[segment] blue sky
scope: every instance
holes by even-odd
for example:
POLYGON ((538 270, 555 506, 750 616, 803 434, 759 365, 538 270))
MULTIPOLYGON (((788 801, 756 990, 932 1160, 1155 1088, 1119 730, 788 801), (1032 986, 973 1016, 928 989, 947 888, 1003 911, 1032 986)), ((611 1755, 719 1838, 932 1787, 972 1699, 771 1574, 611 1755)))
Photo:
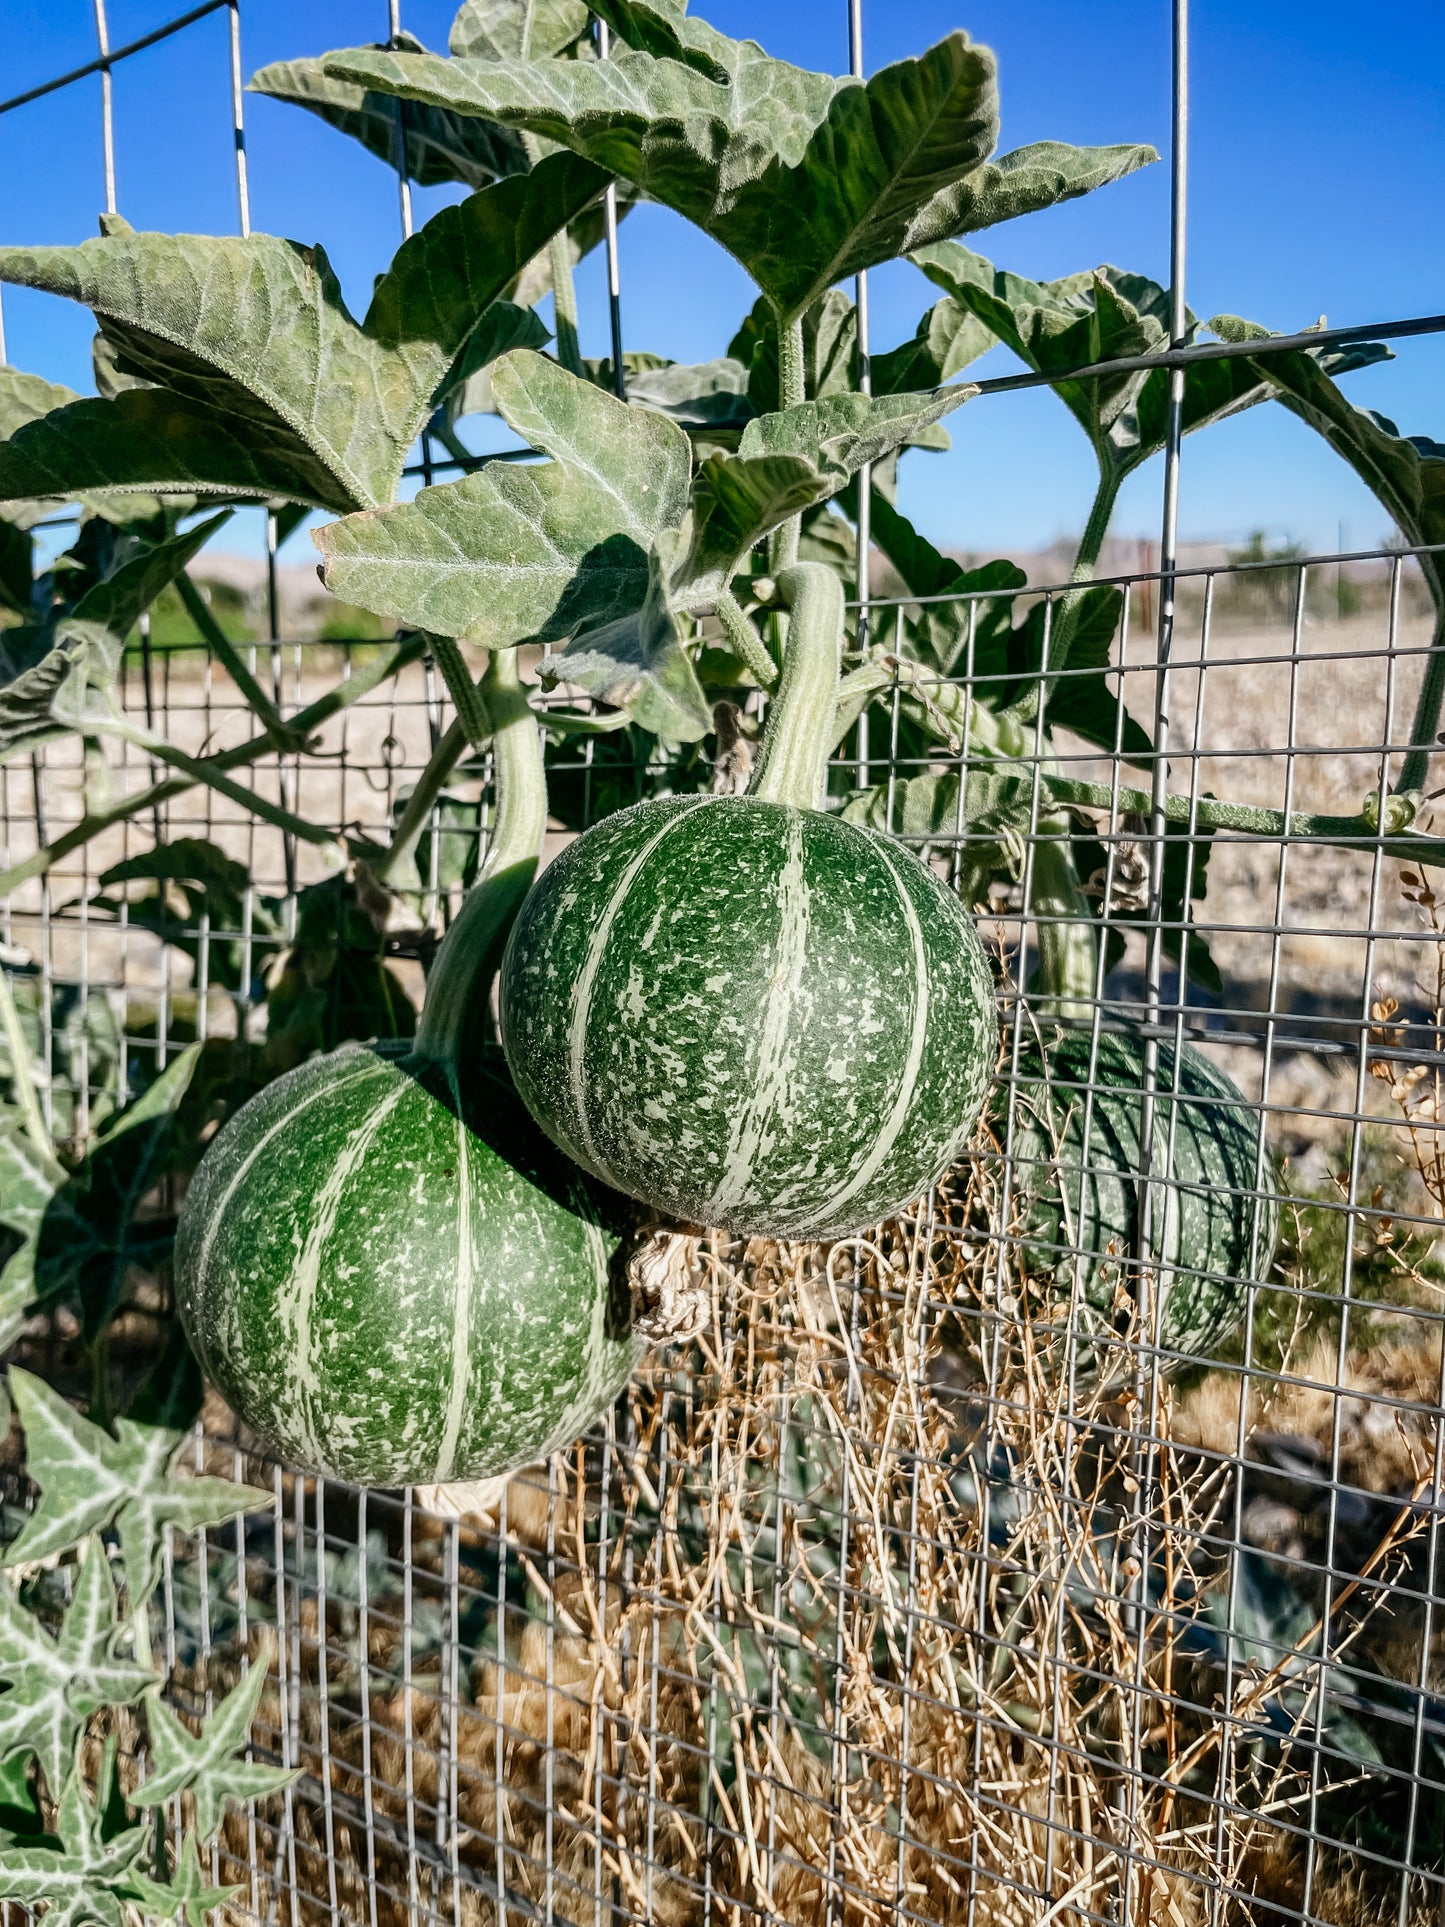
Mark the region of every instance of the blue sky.
MULTIPOLYGON (((1340 0, 1195 0, 1189 296, 1200 314, 1231 310, 1283 329, 1326 316, 1336 325, 1445 310, 1439 210, 1445 200, 1439 76, 1445 69, 1445 8, 1436 0, 1401 0, 1364 13, 1340 0)), ((1169 0, 864 0, 869 71, 962 25, 999 54, 1004 148, 1041 138, 1168 143, 1169 0)), ((935 542, 976 551, 1036 547, 1079 528, 1093 483, 1090 452, 1063 407, 1046 391, 979 400, 953 418, 954 451, 908 458, 903 504, 935 542)), ((135 226, 225 232, 237 227, 225 10, 122 66, 115 80, 118 206, 135 226)), ((1187 538, 1239 540, 1256 527, 1321 550, 1372 545, 1386 533, 1382 511, 1326 448, 1272 405, 1194 438, 1185 449, 1181 512, 1187 538)), ((378 161, 299 110, 249 95, 244 109, 254 227, 326 245, 357 312, 399 238, 396 181, 378 161)), ((645 207, 623 224, 621 246, 626 343, 694 361, 722 352, 752 294, 732 261, 667 211, 645 207)), ((93 79, 0 118, 0 241, 73 242, 93 233, 101 199, 99 82, 93 79)), ((1042 278, 1109 261, 1162 279, 1167 271, 1168 169, 1163 163, 1082 201, 991 232, 979 244, 1003 265, 1042 278)), ((243 67, 385 36, 385 0, 241 0, 243 67)), ((702 0, 695 8, 727 32, 756 35, 778 56, 841 72, 847 61, 845 0, 702 0)), ((91 0, 0 0, 6 96, 94 55, 91 0)), ((1350 393, 1411 431, 1445 439, 1445 339, 1399 343, 1396 361, 1350 378, 1350 393)), ((90 318, 62 301, 4 290, 8 359, 86 389, 90 318)), ((874 347, 907 337, 936 294, 914 268, 896 264, 873 276, 874 347)), ((1158 464, 1134 477, 1115 517, 1118 534, 1158 533, 1158 464)), ((109 0, 111 43, 122 44, 183 9, 183 0, 109 0)), ((580 274, 584 351, 606 352, 606 310, 598 255, 580 274)), ((429 45, 444 47, 450 5, 403 0, 403 24, 429 45)), ((978 373, 1006 373, 1014 364, 1001 348, 975 366, 978 373)), ((417 194, 418 220, 447 196, 417 194)))

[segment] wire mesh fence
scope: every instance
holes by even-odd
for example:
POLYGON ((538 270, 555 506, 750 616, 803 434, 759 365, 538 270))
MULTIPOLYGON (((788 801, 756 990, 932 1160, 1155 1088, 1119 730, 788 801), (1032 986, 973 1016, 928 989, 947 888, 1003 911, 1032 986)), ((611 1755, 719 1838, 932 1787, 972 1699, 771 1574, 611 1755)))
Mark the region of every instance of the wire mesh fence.
MULTIPOLYGON (((1181 569, 1174 545, 1175 423, 1159 566, 1122 574, 1103 655, 1118 717, 1113 752, 1062 731, 1014 747, 1001 810, 998 765, 950 694, 989 685, 978 655, 998 598, 889 596, 865 571, 855 615, 873 637, 948 609, 964 642, 953 675, 894 687, 834 758, 833 795, 916 848, 976 904, 1011 1022, 978 1151, 910 1215, 829 1248, 708 1237, 702 1251, 711 1311, 696 1342, 648 1358, 603 1429, 509 1481, 384 1493, 301 1476, 266 1456, 213 1395, 195 1439, 195 1466, 269 1491, 270 1511, 168 1544, 156 1641, 177 1707, 208 1712, 250 1662, 271 1665, 251 1757, 301 1769, 291 1788, 226 1817, 209 1872, 241 1889, 223 1917, 300 1924, 555 1921, 1428 1922, 1445 1907, 1445 1641, 1441 1085, 1445 928, 1428 871, 1388 837, 1388 804, 1430 656, 1431 610, 1409 548, 1181 569), (1044 1079, 1036 1046, 1061 1015, 1037 968, 1080 915, 1050 887, 1063 836, 1093 907, 1092 977, 1069 991, 1076 1058, 1044 1079), (1151 716, 1170 768, 1130 762, 1126 715, 1151 716), (921 741, 909 703, 964 720, 921 741), (1082 1216, 1110 1222, 1105 1259, 1087 1261, 1082 1216), (1224 1219, 1233 1264, 1194 1233, 1224 1219)), ((6 961, 44 1066, 46 1123, 74 1148, 183 1045, 255 1040, 257 979, 294 937, 297 891, 323 875, 316 852, 207 788, 159 785, 152 808, 69 850, 65 837, 96 805, 98 773, 77 738, 2 770, 7 864, 46 860, 5 902, 6 961), (237 860, 240 882, 138 910, 126 864, 189 837, 237 860)), ((249 659, 287 715, 353 679, 365 692, 329 717, 311 753, 254 760, 256 789, 318 824, 378 829, 391 825, 453 713, 427 661, 366 687, 375 647, 287 641, 273 563, 264 642, 249 659)), ((127 654, 124 703, 192 755, 225 749, 254 729, 251 707, 206 651, 150 647, 127 654)), ((388 940, 385 963, 416 998, 430 942, 485 848, 489 767, 465 762, 424 843, 415 928, 388 940)), ((593 738, 551 766, 562 840, 637 793, 645 773, 593 738)), ((180 15, 175 32, 224 9, 240 130, 241 2, 180 15)), ((106 773, 114 795, 157 786, 146 756, 129 750, 106 773)), ((68 1340, 63 1320, 24 1339, 20 1356, 54 1367, 68 1340)), ((1175 299, 1183 304, 1183 167, 1176 170, 1175 299)), ((1045 635, 1071 584, 1031 586, 1045 635)), ((1183 8, 1177 6, 1176 133, 1184 134, 1183 8)), ((101 0, 95 72, 110 80, 101 0)), ((115 1341, 144 1352, 143 1313, 115 1341)))

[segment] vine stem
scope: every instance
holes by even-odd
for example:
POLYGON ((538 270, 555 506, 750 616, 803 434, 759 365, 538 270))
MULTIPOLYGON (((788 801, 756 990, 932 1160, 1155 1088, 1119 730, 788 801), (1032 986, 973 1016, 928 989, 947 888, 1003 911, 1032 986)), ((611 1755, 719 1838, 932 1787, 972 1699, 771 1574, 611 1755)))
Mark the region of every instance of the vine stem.
MULTIPOLYGON (((802 317, 778 324, 779 410, 783 412, 806 401, 805 355, 802 317)), ((789 517, 774 531, 769 543, 769 566, 774 576, 794 565, 798 557, 802 519, 800 513, 789 517)))
POLYGON ((49 1176, 59 1183, 66 1173, 54 1157, 51 1135, 46 1123, 35 1085, 28 1041, 25 1037, 14 997, 9 971, 0 967, 0 1015, 10 1055, 13 1094, 25 1129, 49 1176))
POLYGON ((344 846, 332 831, 311 823, 230 778, 213 763, 191 757, 164 738, 118 719, 104 724, 105 731, 131 743, 153 757, 188 774, 194 782, 203 783, 278 828, 318 846, 333 848, 344 853, 344 846))
POLYGON ((1445 695, 1445 571, 1445 558, 1421 557, 1422 563, 1442 564, 1442 568, 1425 571, 1435 601, 1436 615, 1424 676, 1409 737, 1409 745, 1396 786, 1396 793, 1422 790, 1427 780, 1431 755, 1439 746, 1437 738, 1445 695))
POLYGON ((776 578, 779 596, 791 612, 788 640, 779 683, 748 792, 753 798, 816 810, 822 802, 836 716, 844 619, 843 586, 832 570, 819 562, 793 564, 776 578))
POLYGON ((722 625, 726 639, 762 687, 771 689, 778 681, 778 669, 755 627, 730 589, 723 589, 715 598, 714 609, 722 625))
POLYGON ((1033 844, 1030 871, 1029 910, 1035 921, 1040 995, 1033 1005, 1040 1016, 1067 1020, 1088 1018, 1096 995, 1097 949, 1094 917, 1080 886, 1068 840, 1066 818, 1051 816, 1040 820, 1033 844))
MULTIPOLYGON (((1370 847, 1380 843, 1394 859, 1445 867, 1445 838, 1408 834, 1406 828, 1382 830, 1363 814, 1347 816, 1295 812, 1289 815, 1264 807, 1231 803, 1217 798, 1174 795, 1166 797, 1162 813, 1168 822, 1194 823, 1202 831, 1223 830, 1278 839, 1288 837, 1351 848, 1370 847)), ((1148 815, 1153 807, 1149 793, 1044 773, 1041 786, 1060 803, 1141 815, 1148 815)))
POLYGON ((546 830, 547 798, 541 734, 522 685, 515 650, 493 653, 480 687, 491 720, 496 810, 486 863, 445 938, 433 966, 414 1047, 415 1055, 451 1063, 468 1054, 486 1038, 490 986, 514 918, 536 875, 546 830))
POLYGON ((281 754, 294 752, 303 747, 304 739, 299 737, 294 725, 288 725, 253 675, 239 652, 227 636, 192 578, 183 570, 175 579, 175 586, 183 604, 214 657, 222 664, 281 754))
POLYGON ((418 779, 388 846, 379 856, 368 860, 368 870, 378 884, 385 884, 397 867, 409 858, 425 828, 445 783, 468 747, 467 733, 458 716, 442 736, 418 779))
MULTIPOLYGON (((30 879, 46 874, 60 860, 112 826, 149 811, 209 778, 209 773, 174 777, 145 787, 104 810, 90 813, 80 822, 18 864, 0 874, 0 901, 30 879)), ((393 644, 292 718, 288 726, 303 738, 423 654, 428 638, 416 634, 393 644)), ((272 738, 262 734, 195 766, 202 771, 224 771, 248 765, 276 748, 272 738)))
MULTIPOLYGON (((1047 654, 1036 679, 1009 711, 1021 721, 1031 721, 1048 698, 1069 661, 1081 598, 1076 587, 1059 597, 1048 626, 1047 654)), ((1096 576, 1103 545, 1124 476, 1109 469, 1101 469, 1100 479, 1075 556, 1070 578, 1072 585, 1086 585, 1096 576)))

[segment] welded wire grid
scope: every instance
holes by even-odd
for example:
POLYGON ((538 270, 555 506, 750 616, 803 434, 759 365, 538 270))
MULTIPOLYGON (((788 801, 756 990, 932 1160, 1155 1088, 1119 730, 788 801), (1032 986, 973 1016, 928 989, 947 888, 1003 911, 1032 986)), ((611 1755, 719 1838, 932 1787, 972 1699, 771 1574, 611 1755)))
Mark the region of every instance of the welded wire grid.
MULTIPOLYGON (((168 1549, 161 1630, 176 1703, 204 1711, 248 1659, 274 1665, 255 1754, 304 1769, 288 1793, 227 1821, 211 1871, 242 1886, 230 1917, 272 1921, 1156 1921, 1437 1919, 1445 1902, 1445 1682, 1441 1673, 1442 1311, 1432 1252, 1445 1197, 1437 1134, 1445 937, 1428 880, 1366 832, 1325 852, 1294 834, 1207 829, 1211 794, 1285 813, 1353 815, 1397 774, 1430 634, 1422 582, 1408 551, 1180 570, 1175 534, 1182 376, 1176 374, 1159 554, 1125 578, 1112 684, 1169 749, 1147 774, 1066 735, 1013 765, 1030 790, 1028 834, 1014 836, 1012 881, 979 907, 1010 1012, 1002 1081, 1018 1080, 1033 964, 1055 911, 1034 897, 1050 773, 1088 782, 1102 921, 1123 952, 1100 951, 1080 1150, 1059 1149, 1064 1193, 1090 1159, 1101 1037, 1129 1020, 1149 1039, 1148 1090, 1163 1090, 1170 1156, 1141 1172, 1146 1215, 1168 1219, 1174 1142, 1188 1109, 1168 1103, 1168 1052, 1193 1039, 1237 1080, 1269 1130, 1254 1197, 1284 1196, 1279 1265, 1249 1291, 1243 1336, 1205 1374, 1158 1342, 1165 1269, 1119 1251, 1115 1318, 1089 1346, 1075 1304, 1040 1306, 1021 1289, 1016 1105, 993 1113, 990 1145, 912 1219, 825 1252, 715 1243, 706 1252, 715 1313, 695 1355, 654 1359, 598 1435, 502 1487, 395 1494, 305 1480, 257 1453, 217 1405, 196 1434, 196 1462, 269 1489, 270 1511, 168 1549), (1212 947, 1224 988, 1204 990, 1161 910, 1167 844, 1210 878, 1193 920, 1212 947), (1166 794, 1188 796, 1188 818, 1166 821, 1166 794)), ((260 944, 283 942, 315 855, 199 787, 79 849, 5 904, 7 961, 34 996, 56 1134, 83 1142, 95 1100, 192 1038, 246 1032, 256 1013, 212 977, 218 944, 241 946, 233 981, 250 986, 260 944), (107 865, 178 836, 204 836, 242 859, 254 880, 236 929, 194 928, 195 960, 92 903, 107 865)), ((261 761, 256 785, 314 821, 384 827, 450 718, 437 678, 419 663, 331 720, 321 755, 261 761)), ((885 784, 889 822, 968 888, 971 850, 992 834, 964 812, 975 746, 910 752, 900 688, 885 731, 875 711, 838 759, 856 788, 885 784), (903 782, 926 769, 959 775, 954 820, 909 825, 903 782)), ((234 688, 200 653, 151 652, 145 641, 126 666, 126 702, 188 750, 222 747, 252 727, 234 688)), ((125 47, 109 48, 104 0, 94 0, 97 60, 54 85, 101 84, 105 206, 118 206, 109 110, 113 68, 163 35, 226 12, 240 231, 248 231, 240 0, 211 0, 125 47)), ((2 773, 9 863, 54 840, 83 813, 84 758, 69 742, 2 773)), ((288 711, 369 658, 283 639, 272 536, 264 670, 288 711)), ((1174 0, 1173 322, 1184 333, 1188 18, 1174 0)), ((877 640, 919 607, 872 595, 863 540, 858 619, 877 640)), ((613 221, 607 239, 615 369, 621 365, 622 294, 613 221)), ((127 748, 111 781, 141 787, 156 773, 127 748)), ((448 907, 433 844, 427 912, 448 907)), ((850 59, 863 72, 862 11, 852 0, 850 59)), ((1439 324, 1407 322, 1339 333, 1382 337, 1439 324)), ((866 375, 866 282, 856 288, 866 375)), ((596 751, 575 758, 586 795, 596 751)), ((485 758, 460 779, 482 793, 485 758)), ((424 475, 451 467, 424 446, 424 475)))

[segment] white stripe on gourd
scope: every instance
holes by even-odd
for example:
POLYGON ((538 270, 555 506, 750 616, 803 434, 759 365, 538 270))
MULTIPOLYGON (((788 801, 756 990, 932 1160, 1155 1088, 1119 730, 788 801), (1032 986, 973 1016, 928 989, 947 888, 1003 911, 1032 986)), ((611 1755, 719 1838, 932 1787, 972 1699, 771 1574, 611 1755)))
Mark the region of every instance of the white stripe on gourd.
MULTIPOLYGON (((350 1047, 299 1066, 240 1108, 203 1157, 181 1215, 176 1248, 177 1299, 198 1357, 242 1418, 301 1470, 381 1485, 428 1484, 501 1474, 573 1439, 620 1391, 640 1348, 614 1298, 613 1265, 634 1224, 634 1209, 582 1175, 536 1129, 513 1091, 499 1050, 483 1042, 489 986, 501 940, 534 872, 547 817, 539 737, 510 655, 493 657, 484 688, 492 722, 499 805, 487 865, 441 947, 415 1044, 350 1047)), ((459 657, 443 662, 449 681, 461 673, 459 657)))
POLYGON ((792 611, 783 673, 749 795, 694 802, 658 798, 606 819, 569 847, 539 882, 517 920, 502 967, 502 1036, 519 1092, 545 1130, 581 1164, 675 1220, 722 1224, 736 1232, 832 1238, 860 1230, 912 1202, 961 1151, 983 1098, 997 1037, 991 976, 970 916, 933 873, 883 838, 818 811, 835 708, 842 620, 841 585, 826 567, 804 563, 779 579, 792 611))

